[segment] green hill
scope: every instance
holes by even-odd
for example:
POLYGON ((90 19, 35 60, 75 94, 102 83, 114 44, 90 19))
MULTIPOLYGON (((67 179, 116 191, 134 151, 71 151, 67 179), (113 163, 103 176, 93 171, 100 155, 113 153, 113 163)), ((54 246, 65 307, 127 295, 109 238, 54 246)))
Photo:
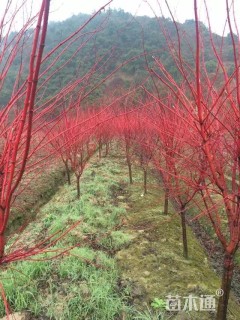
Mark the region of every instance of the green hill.
MULTIPOLYGON (((76 42, 66 44, 61 48, 66 48, 58 58, 58 54, 62 49, 56 53, 42 66, 42 71, 56 59, 55 65, 41 78, 39 85, 43 84, 38 94, 45 100, 55 94, 70 81, 78 77, 83 77, 82 85, 84 89, 92 87, 107 75, 123 64, 121 72, 115 73, 111 81, 94 91, 89 99, 94 99, 100 96, 108 86, 114 86, 119 85, 126 88, 139 82, 146 77, 148 67, 153 67, 153 56, 160 57, 164 64, 174 77, 178 78, 178 72, 170 54, 161 25, 164 26, 165 32, 172 40, 171 45, 177 45, 177 33, 174 23, 169 19, 162 18, 157 19, 144 16, 134 16, 121 10, 111 10, 96 16, 82 31, 76 42), (85 76, 92 69, 91 81, 85 76), (45 85, 45 80, 49 77, 50 73, 54 74, 45 85)), ((85 14, 78 14, 62 22, 50 22, 45 50, 45 54, 87 21, 90 16, 85 14)), ((30 48, 28 44, 32 36, 29 31, 24 40, 23 47, 14 61, 2 91, 0 104, 4 105, 8 102, 21 62, 23 66, 22 75, 19 82, 23 79, 28 65, 30 48)), ((188 20, 183 24, 177 24, 181 35, 181 46, 182 54, 191 66, 194 60, 193 52, 190 47, 194 46, 195 29, 193 20, 188 20)), ((211 47, 208 29, 201 23, 206 67, 209 73, 214 73, 216 64, 211 47)), ((222 55, 223 59, 227 64, 230 72, 232 68, 232 57, 231 40, 229 36, 224 39, 222 55)), ((213 39, 216 45, 221 45, 222 37, 213 34, 213 39)))

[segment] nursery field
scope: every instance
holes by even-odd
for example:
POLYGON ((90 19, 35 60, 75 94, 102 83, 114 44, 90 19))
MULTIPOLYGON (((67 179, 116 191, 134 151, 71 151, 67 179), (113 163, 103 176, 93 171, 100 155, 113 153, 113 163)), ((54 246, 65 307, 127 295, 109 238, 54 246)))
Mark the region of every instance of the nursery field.
POLYGON ((177 0, 142 0, 133 12, 125 12, 122 7, 116 9, 116 0, 101 1, 101 5, 91 0, 91 14, 83 14, 85 1, 64 1, 3 0, 0 10, 0 320, 240 320, 240 58, 239 24, 240 0, 210 1, 190 0, 184 7, 177 4, 177 0), (215 29, 215 17, 224 24, 215 29), (185 22, 181 21, 181 10, 186 11, 185 22), (222 12, 221 19, 215 8, 222 12))
MULTIPOLYGON (((73 319, 91 320, 124 319, 179 319, 214 319, 215 312, 190 310, 180 311, 166 311, 166 295, 180 296, 183 310, 184 297, 192 296, 199 298, 203 295, 213 295, 217 300, 216 291, 220 285, 220 279, 211 267, 206 254, 189 227, 187 231, 189 240, 189 260, 184 259, 182 253, 181 230, 179 217, 170 205, 169 215, 163 215, 163 190, 153 176, 149 177, 147 194, 143 196, 142 172, 137 166, 133 166, 133 184, 129 185, 126 161, 121 153, 113 153, 99 160, 97 154, 92 158, 84 173, 81 184, 81 199, 76 199, 76 185, 61 185, 49 202, 41 207, 35 218, 20 235, 16 234, 9 242, 8 247, 17 241, 27 247, 53 234, 57 238, 59 233, 67 227, 75 226, 49 249, 48 253, 33 257, 28 261, 12 263, 7 268, 1 267, 1 281, 12 313, 18 319, 53 319, 58 320, 73 319)), ((232 295, 229 306, 229 319, 237 320, 240 308, 232 295)), ((0 307, 1 317, 6 313, 2 301, 0 307)))

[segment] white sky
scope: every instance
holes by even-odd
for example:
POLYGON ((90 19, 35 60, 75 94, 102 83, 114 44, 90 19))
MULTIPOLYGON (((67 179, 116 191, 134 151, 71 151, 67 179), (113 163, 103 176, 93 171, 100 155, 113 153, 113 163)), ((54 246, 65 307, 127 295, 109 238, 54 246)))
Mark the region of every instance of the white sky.
MULTIPOLYGON (((106 0, 90 0, 86 1, 82 0, 52 0, 52 7, 55 12, 51 12, 51 20, 63 20, 72 15, 80 12, 85 13, 91 13, 99 8, 107 2, 106 0)), ((157 15, 161 15, 158 3, 158 1, 161 5, 165 16, 169 16, 164 0, 114 0, 110 6, 112 8, 121 8, 125 11, 138 15, 146 15, 153 16, 152 10, 150 9, 149 4, 153 7, 157 15)), ((221 34, 226 20, 226 13, 225 0, 206 0, 211 21, 212 29, 215 32, 221 34)), ((194 19, 193 0, 168 0, 168 2, 176 20, 183 22, 187 19, 194 19)), ((207 24, 206 16, 204 8, 204 0, 199 0, 200 20, 207 24)), ((235 0, 235 12, 240 13, 240 0, 235 0)), ((240 24, 240 18, 238 14, 238 20, 240 24)), ((228 2, 231 3, 231 0, 228 2)))
MULTIPOLYGON (((106 0, 51 0, 51 9, 50 20, 55 21, 60 20, 64 20, 74 14, 83 13, 93 13, 109 1, 106 0)), ((156 14, 161 17, 161 12, 158 5, 160 2, 165 16, 169 18, 169 14, 166 9, 165 0, 114 0, 110 6, 111 8, 122 9, 135 15, 144 15, 153 16, 153 13, 149 6, 153 7, 156 14)), ((206 0, 211 21, 213 31, 217 33, 221 34, 226 20, 225 0, 206 0)), ((194 19, 193 0, 167 0, 175 17, 179 22, 183 22, 187 19, 194 19)), ((198 0, 199 4, 200 20, 207 24, 206 15, 203 11, 204 5, 204 0, 198 0)), ((238 15, 237 20, 240 25, 240 0, 234 0, 235 6, 235 11, 238 15)), ((9 0, 0 0, 1 3, 0 8, 0 20, 4 8, 4 4, 9 0)), ((34 8, 37 8, 41 2, 40 0, 32 0, 34 8)), ((24 0, 12 0, 13 4, 17 3, 18 6, 24 0)), ((30 8, 31 0, 26 0, 30 8)), ((229 0, 230 3, 233 0, 229 0)))

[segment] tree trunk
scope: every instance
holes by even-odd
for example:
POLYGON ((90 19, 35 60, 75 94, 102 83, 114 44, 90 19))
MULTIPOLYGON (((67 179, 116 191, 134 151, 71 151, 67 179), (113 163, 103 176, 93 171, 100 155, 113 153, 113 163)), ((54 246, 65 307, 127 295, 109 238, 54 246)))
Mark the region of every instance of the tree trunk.
POLYGON ((167 215, 168 213, 169 199, 169 190, 167 187, 165 191, 164 207, 164 214, 167 215))
POLYGON ((65 163, 64 161, 67 176, 67 179, 68 185, 71 185, 71 181, 70 170, 68 165, 68 161, 66 161, 65 163))
POLYGON ((108 156, 109 152, 109 143, 106 143, 106 146, 105 157, 108 156))
POLYGON ((143 170, 144 176, 144 195, 148 194, 147 193, 147 170, 145 169, 143 170))
POLYGON ((185 211, 185 207, 183 206, 182 205, 180 213, 181 217, 182 234, 183 248, 183 254, 186 259, 188 259, 188 248, 187 237, 186 224, 185 211))
POLYGON ((131 163, 128 159, 127 162, 129 174, 129 178, 130 184, 133 184, 132 173, 131 163))
POLYGON ((129 178, 130 184, 133 184, 132 174, 131 163, 130 150, 129 145, 127 142, 125 147, 126 155, 126 159, 128 167, 129 174, 129 178))
POLYGON ((223 295, 219 298, 217 314, 216 320, 226 320, 227 318, 227 309, 232 280, 234 265, 234 254, 225 253, 224 260, 224 268, 222 277, 222 281, 221 288, 223 292, 223 295))
POLYGON ((76 176, 77 184, 77 198, 80 199, 80 194, 81 196, 80 191, 80 176, 76 176))
POLYGON ((4 254, 5 244, 4 233, 2 234, 0 234, 0 262, 4 254))
POLYGON ((99 155, 99 159, 103 158, 102 157, 102 144, 103 143, 99 142, 99 147, 98 151, 99 155))
POLYGON ((0 209, 0 229, 2 229, 2 230, 0 234, 0 260, 1 260, 4 254, 5 246, 5 241, 4 230, 3 226, 4 220, 4 210, 1 206, 0 209))

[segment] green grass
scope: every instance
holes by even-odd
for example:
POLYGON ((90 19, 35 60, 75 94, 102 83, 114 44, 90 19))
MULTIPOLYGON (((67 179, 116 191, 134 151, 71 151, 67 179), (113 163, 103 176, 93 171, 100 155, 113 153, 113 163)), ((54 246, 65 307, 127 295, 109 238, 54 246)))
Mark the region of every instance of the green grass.
POLYGON ((68 284, 63 291, 65 296, 64 301, 58 291, 54 297, 53 301, 49 301, 49 305, 47 307, 47 314, 51 313, 52 307, 55 311, 55 305, 59 305, 59 313, 53 315, 57 319, 85 319, 89 317, 97 319, 113 319, 121 310, 123 306, 121 297, 118 293, 117 286, 118 272, 114 260, 101 253, 97 253, 88 248, 77 248, 72 251, 72 255, 60 262, 57 268, 57 274, 61 281, 68 284), (95 264, 102 265, 99 268, 94 266, 95 264), (87 264, 85 260, 86 260, 91 264, 87 264), (65 303, 63 306, 63 300, 65 303))
MULTIPOLYGON (((109 255, 108 251, 121 249, 132 240, 127 234, 114 228, 121 222, 122 217, 126 215, 126 208, 113 205, 112 188, 118 187, 121 182, 121 177, 108 172, 119 170, 117 164, 108 159, 104 159, 104 162, 96 163, 89 166, 83 175, 81 189, 82 195, 80 200, 76 200, 76 189, 74 183, 72 186, 64 185, 59 190, 47 204, 42 207, 36 219, 29 225, 21 236, 18 242, 30 246, 56 232, 60 232, 80 220, 82 222, 57 244, 53 249, 61 249, 74 245, 78 246, 65 255, 49 261, 28 261, 13 263, 6 269, 1 271, 1 279, 11 310, 15 312, 28 311, 32 317, 44 315, 51 319, 59 320, 64 319, 84 319, 108 320, 117 318, 124 310, 128 310, 125 300, 126 292, 118 288, 119 271, 114 259, 109 255), (82 240, 86 238, 98 240, 99 249, 95 249, 82 240), (91 174, 97 165, 97 171, 96 175, 91 174)), ((41 254, 37 259, 45 259, 55 254, 41 254)), ((2 302, 0 302, 0 316, 4 316, 5 310, 2 302)), ((9 249, 12 242, 18 238, 17 234, 8 245, 9 249)))
POLYGON ((136 311, 134 317, 133 315, 133 320, 165 320, 173 318, 169 315, 166 315, 166 313, 162 311, 157 311, 152 309, 148 307, 147 307, 145 311, 136 311))
MULTIPOLYGON (((14 264, 6 270, 1 272, 1 281, 3 285, 5 294, 8 302, 14 311, 31 310, 33 314, 39 313, 40 308, 38 287, 40 282, 46 281, 48 277, 52 270, 52 265, 48 262, 38 261, 36 262, 23 262, 14 264)), ((0 305, 0 313, 2 317, 5 313, 5 309, 3 304, 1 300, 0 305)))
MULTIPOLYGON (((32 315, 37 315, 46 314, 51 319, 92 319, 107 320, 113 319, 125 308, 123 300, 123 295, 119 293, 117 284, 119 275, 114 259, 101 252, 96 252, 89 248, 76 248, 71 251, 69 256, 54 261, 24 262, 16 264, 13 269, 9 269, 1 273, 2 283, 4 287, 5 293, 12 310, 17 311, 29 310, 32 315)), ((4 307, 1 302, 0 307, 1 316, 4 316, 4 307)))
POLYGON ((48 166, 45 172, 38 173, 34 172, 31 178, 31 175, 29 175, 22 180, 19 190, 23 189, 21 196, 17 198, 11 211, 10 220, 8 226, 7 233, 10 234, 18 229, 29 220, 34 219, 40 207, 47 203, 55 193, 59 186, 63 184, 65 180, 63 167, 58 164, 48 166))

